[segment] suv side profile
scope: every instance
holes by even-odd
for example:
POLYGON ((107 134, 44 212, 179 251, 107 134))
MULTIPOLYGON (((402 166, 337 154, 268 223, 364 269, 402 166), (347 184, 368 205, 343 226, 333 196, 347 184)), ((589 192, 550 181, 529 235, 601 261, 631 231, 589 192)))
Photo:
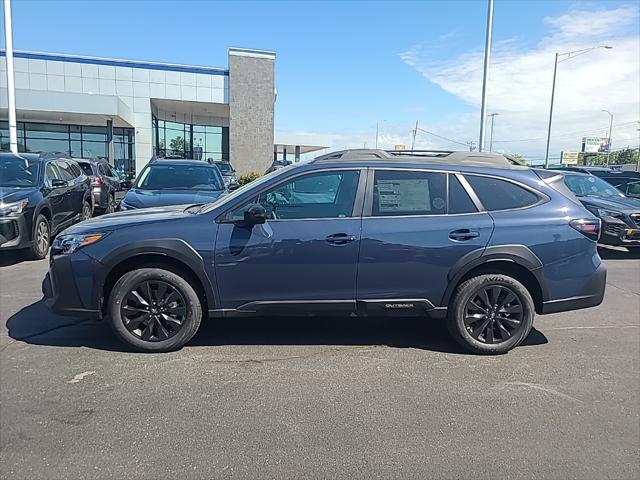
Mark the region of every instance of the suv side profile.
POLYGON ((52 154, 0 153, 0 250, 29 249, 32 257, 38 259, 44 258, 48 252, 51 238, 68 226, 90 217, 92 213, 93 205, 90 190, 90 181, 75 161, 60 155, 52 154))
POLYGON ((198 330, 202 317, 232 317, 261 315, 418 316, 444 319, 454 339, 471 352, 487 354, 505 353, 527 338, 536 315, 596 306, 603 300, 606 272, 596 249, 600 222, 580 204, 543 181, 534 170, 510 164, 500 155, 483 154, 482 158, 465 152, 421 152, 421 156, 322 158, 277 170, 209 204, 167 207, 119 213, 90 220, 65 232, 52 246, 51 268, 42 286, 47 305, 58 313, 107 319, 116 335, 130 346, 149 353, 181 348, 198 330))

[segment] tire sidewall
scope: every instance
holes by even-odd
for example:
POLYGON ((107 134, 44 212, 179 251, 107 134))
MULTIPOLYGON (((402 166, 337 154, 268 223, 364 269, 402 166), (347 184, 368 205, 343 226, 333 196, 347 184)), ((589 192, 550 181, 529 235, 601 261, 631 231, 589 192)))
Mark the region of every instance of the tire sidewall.
POLYGON ((81 221, 83 221, 87 220, 91 218, 93 213, 92 210, 90 203, 85 200, 83 203, 82 210, 81 221))
POLYGON ((155 268, 143 268, 126 273, 117 281, 112 290, 108 300, 107 313, 108 321, 117 336, 130 346, 142 352, 164 352, 179 349, 193 337, 200 325, 202 310, 199 297, 189 282, 179 275, 171 271, 155 268), (178 290, 185 297, 187 312, 184 325, 177 334, 165 340, 157 342, 145 341, 128 331, 121 315, 120 308, 124 298, 135 285, 146 280, 160 280, 168 283, 178 290))
POLYGON ((526 287, 516 280, 506 275, 489 274, 478 276, 466 281, 458 287, 449 310, 448 326, 455 339, 464 347, 476 353, 495 354, 505 353, 519 345, 530 333, 535 315, 535 308, 533 300, 526 287), (465 308, 468 301, 480 289, 491 285, 507 287, 516 294, 523 308, 522 326, 518 334, 506 341, 498 344, 487 344, 474 339, 464 325, 465 308))
POLYGON ((31 252, 34 257, 38 259, 44 259, 48 252, 49 247, 51 243, 51 229, 48 221, 46 217, 42 214, 38 214, 35 221, 33 229, 33 237, 32 242, 31 252), (39 246, 37 240, 37 234, 38 228, 41 223, 45 224, 47 229, 47 233, 48 243, 47 247, 44 252, 40 251, 39 246))

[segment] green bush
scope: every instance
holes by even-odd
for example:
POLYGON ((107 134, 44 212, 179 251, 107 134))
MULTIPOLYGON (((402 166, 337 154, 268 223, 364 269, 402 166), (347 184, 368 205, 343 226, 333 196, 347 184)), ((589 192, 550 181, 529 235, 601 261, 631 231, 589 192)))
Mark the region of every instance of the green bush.
POLYGON ((242 186, 254 180, 255 180, 261 176, 259 173, 255 172, 250 172, 240 176, 238 180, 239 185, 242 186))

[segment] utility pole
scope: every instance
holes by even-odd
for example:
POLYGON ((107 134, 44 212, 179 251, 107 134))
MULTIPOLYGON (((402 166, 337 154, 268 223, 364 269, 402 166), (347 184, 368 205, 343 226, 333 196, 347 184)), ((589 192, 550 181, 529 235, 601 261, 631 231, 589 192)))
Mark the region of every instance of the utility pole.
POLYGON ((469 147, 469 151, 472 152, 475 150, 475 142, 473 141, 469 141, 468 143, 469 147))
POLYGON ((378 142, 379 128, 379 124, 380 123, 376 122, 376 132, 375 145, 375 149, 378 149, 378 142))
POLYGON ((483 78, 482 93, 481 110, 480 133, 478 146, 481 153, 484 149, 484 141, 486 117, 486 110, 487 88, 491 51, 493 20, 493 0, 488 0, 487 24, 486 31, 483 78))
POLYGON ((492 152, 493 137, 494 131, 494 120, 495 116, 499 115, 499 113, 495 112, 488 115, 491 117, 491 122, 490 141, 490 147, 489 151, 492 152))
POLYGON ((549 116, 547 136, 545 155, 545 168, 548 168, 549 164, 549 155, 551 131, 553 111, 555 91, 557 71, 558 62, 559 63, 600 48, 609 49, 614 48, 606 45, 600 45, 584 49, 563 53, 556 52, 555 57, 554 69, 552 87, 550 107, 549 116), (560 56, 566 56, 562 60, 558 60, 560 56))
POLYGON ((418 120, 416 120, 416 124, 414 129, 413 130, 411 150, 412 152, 415 148, 415 142, 418 129, 418 120))
POLYGON ((14 71, 12 27, 11 0, 4 0, 4 15, 6 63, 8 107, 9 127, 10 147, 10 151, 16 154, 18 153, 17 138, 16 106, 15 97, 15 86, 14 71))
POLYGON ((608 147, 607 151, 606 164, 605 166, 609 166, 610 159, 610 155, 612 148, 612 137, 611 139, 612 134, 613 114, 607 110, 602 110, 602 112, 607 113, 610 117, 610 123, 608 139, 608 147))

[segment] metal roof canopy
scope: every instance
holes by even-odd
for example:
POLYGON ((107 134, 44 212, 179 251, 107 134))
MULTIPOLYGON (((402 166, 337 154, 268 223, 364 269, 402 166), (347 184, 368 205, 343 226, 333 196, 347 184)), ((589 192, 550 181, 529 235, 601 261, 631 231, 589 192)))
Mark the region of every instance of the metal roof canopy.
POLYGON ((297 146, 300 148, 300 154, 304 154, 313 152, 329 148, 325 146, 309 145, 302 145, 290 144, 274 143, 274 152, 284 152, 286 148, 287 154, 294 154, 297 146))

